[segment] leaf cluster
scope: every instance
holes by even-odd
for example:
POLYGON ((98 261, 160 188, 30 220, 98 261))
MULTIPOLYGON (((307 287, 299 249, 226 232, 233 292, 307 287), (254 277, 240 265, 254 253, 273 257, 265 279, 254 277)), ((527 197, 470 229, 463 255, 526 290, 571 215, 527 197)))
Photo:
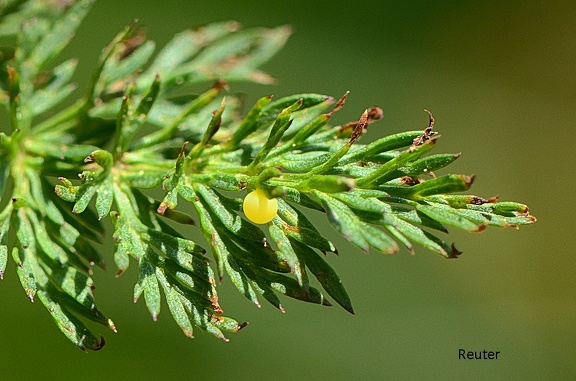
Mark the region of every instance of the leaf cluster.
POLYGON ((415 243, 451 259, 461 253, 439 236, 452 226, 476 233, 488 226, 515 227, 535 222, 525 205, 460 194, 468 190, 475 178, 463 175, 434 175, 457 158, 459 154, 430 154, 438 139, 431 113, 426 129, 387 136, 364 145, 357 142, 369 125, 383 116, 379 107, 366 110, 358 120, 335 127, 329 121, 345 105, 346 94, 339 100, 321 94, 300 94, 275 100, 269 96, 261 98, 242 116, 242 100, 232 94, 223 97, 228 81, 272 82, 272 78, 258 68, 284 44, 290 32, 288 27, 242 30, 236 22, 218 23, 180 33, 158 52, 134 22, 128 26, 103 50, 86 93, 67 105, 76 87, 70 82, 78 61, 70 60, 54 64, 91 6, 92 1, 60 2, 6 0, 0 11, 0 35, 15 39, 14 45, 0 49, 0 101, 8 109, 10 132, 0 134, 0 188, 3 209, 0 215, 0 277, 4 274, 10 252, 25 292, 31 300, 40 299, 64 334, 79 347, 96 350, 104 344, 84 323, 88 319, 116 330, 114 323, 96 307, 91 276, 94 264, 104 268, 104 259, 94 245, 105 233, 100 221, 109 217, 114 227, 114 260, 120 274, 137 262, 139 276, 134 289, 134 302, 142 296, 153 319, 158 318, 164 299, 174 319, 188 337, 196 326, 225 341, 224 332, 236 332, 246 325, 223 315, 217 292, 218 281, 228 277, 242 295, 259 307, 261 297, 283 312, 281 295, 316 304, 331 305, 328 297, 353 314, 353 307, 341 280, 328 263, 327 255, 338 250, 307 217, 309 209, 325 214, 331 227, 362 250, 396 254, 402 245, 413 254, 415 243), (242 214, 242 194, 257 188, 278 201, 278 215, 267 225, 255 225, 242 214), (174 222, 188 229, 199 229, 206 241, 198 244, 175 229, 174 222), (165 195, 160 201, 150 196, 147 190, 161 187, 165 195), (206 89, 198 95, 191 91, 198 86, 206 89))

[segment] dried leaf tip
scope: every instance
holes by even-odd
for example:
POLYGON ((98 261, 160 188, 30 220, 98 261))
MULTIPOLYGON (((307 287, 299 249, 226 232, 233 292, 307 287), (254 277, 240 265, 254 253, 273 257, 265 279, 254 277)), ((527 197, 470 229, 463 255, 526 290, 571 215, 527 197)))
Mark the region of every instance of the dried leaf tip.
POLYGON ((328 117, 330 117, 344 107, 345 104, 350 91, 347 91, 337 102, 333 109, 331 111, 327 113, 328 117))
POLYGON ((463 252, 460 251, 456 248, 454 243, 452 243, 451 248, 451 252, 449 253, 448 254, 447 258, 450 259, 457 259, 463 252))
POLYGON ((349 143, 349 145, 351 145, 360 138, 360 136, 364 133, 369 122, 369 112, 370 111, 366 110, 364 112, 353 128, 352 136, 351 137, 349 143))
POLYGON ((428 113, 429 117, 429 122, 428 127, 424 130, 423 134, 419 136, 413 140, 413 145, 414 147, 422 145, 426 142, 432 139, 437 133, 438 132, 433 131, 435 120, 431 112, 427 109, 423 110, 428 113))
POLYGON ((247 320, 246 322, 240 323, 238 326, 237 331, 238 331, 246 327, 249 323, 247 320))

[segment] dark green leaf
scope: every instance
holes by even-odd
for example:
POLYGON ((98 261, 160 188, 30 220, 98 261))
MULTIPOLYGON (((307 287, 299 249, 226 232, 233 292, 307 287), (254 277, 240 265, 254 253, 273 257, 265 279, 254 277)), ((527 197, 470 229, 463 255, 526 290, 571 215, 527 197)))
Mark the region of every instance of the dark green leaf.
POLYGON ((129 265, 130 241, 132 237, 129 232, 127 224, 125 223, 125 219, 120 216, 117 212, 113 211, 110 214, 112 223, 114 224, 115 231, 113 236, 115 244, 114 260, 119 270, 118 275, 122 274, 127 269, 129 265))
POLYGON ((149 262, 147 258, 141 257, 139 263, 139 273, 137 282, 134 289, 134 301, 136 302, 143 291, 145 297, 146 305, 153 319, 156 320, 160 312, 161 304, 161 296, 155 269, 153 265, 149 262))
POLYGON ((199 216, 200 225, 203 233, 212 250, 212 253, 216 259, 217 263, 218 273, 222 280, 224 272, 227 272, 232 282, 242 294, 256 305, 260 306, 255 292, 251 285, 249 280, 242 271, 242 267, 234 258, 228 249, 229 247, 233 249, 235 245, 227 245, 224 238, 219 234, 219 230, 215 228, 212 217, 204 205, 194 197, 189 199, 193 204, 199 216))
POLYGON ((181 297, 176 288, 171 285, 166 278, 163 272, 160 268, 156 268, 156 276, 164 292, 171 313, 174 319, 187 337, 193 337, 193 329, 192 324, 183 304, 181 297))
POLYGON ((17 266, 17 273, 23 288, 26 294, 31 301, 34 301, 37 291, 37 286, 34 274, 34 264, 35 260, 32 255, 27 248, 20 248, 14 247, 12 250, 12 256, 17 266))
MULTIPOLYGON (((393 226, 396 231, 400 234, 414 242, 432 251, 437 252, 447 257, 447 252, 439 245, 434 241, 430 240, 429 235, 424 231, 418 227, 401 219, 397 219, 393 226)), ((410 252, 411 250, 411 245, 410 245, 403 241, 403 242, 410 252)), ((402 239, 398 236, 396 236, 400 240, 402 239)))
POLYGON ((221 309, 218 303, 218 297, 216 289, 216 282, 213 276, 213 274, 207 261, 202 263, 202 270, 200 266, 196 266, 193 272, 180 267, 177 263, 170 260, 166 260, 161 262, 162 267, 171 278, 186 289, 194 292, 197 296, 197 297, 209 302, 209 306, 215 310, 221 312, 221 309), (199 275, 200 271, 204 273, 199 275), (205 278, 207 275, 208 279, 205 278))
POLYGON ((308 268, 312 272, 319 282, 329 295, 333 297, 335 301, 339 304, 346 310, 354 315, 354 311, 351 302, 347 293, 343 286, 342 282, 338 276, 334 271, 320 255, 313 250, 295 241, 292 242, 297 250, 298 255, 308 268))
POLYGON ((289 265, 291 270, 295 275, 297 281, 304 289, 308 289, 308 279, 303 262, 301 263, 288 237, 279 226, 279 218, 275 217, 272 224, 269 225, 268 229, 272 238, 275 242, 283 258, 289 265))
POLYGON ((346 239, 350 241, 366 252, 369 252, 369 244, 363 235, 362 230, 365 224, 361 222, 347 206, 339 201, 334 199, 323 193, 318 191, 313 191, 313 194, 320 199, 326 210, 327 216, 332 226, 346 239))
POLYGON ((38 294, 39 298, 49 312, 59 328, 67 338, 83 350, 87 349, 94 350, 100 350, 105 344, 103 337, 98 338, 81 322, 60 304, 51 297, 52 292, 48 292, 44 289, 39 289, 38 294))
POLYGON ((258 280, 267 284, 270 289, 294 299, 316 304, 321 304, 327 306, 331 305, 316 288, 309 286, 307 289, 302 286, 294 279, 285 275, 263 270, 258 270, 258 280))
POLYGON ((414 199, 421 199, 427 196, 444 193, 452 193, 465 191, 469 189, 474 179, 473 177, 461 175, 446 175, 425 181, 409 188, 409 192, 414 199))
POLYGON ((336 252, 335 246, 323 236, 305 216, 305 215, 298 210, 292 207, 282 199, 279 199, 279 214, 286 223, 278 222, 285 235, 286 235, 308 246, 319 249, 324 252, 336 252))
POLYGON ((464 213, 460 213, 458 209, 454 209, 448 206, 435 203, 419 203, 416 207, 417 210, 438 221, 444 224, 457 227, 466 230, 476 232, 481 231, 485 229, 485 223, 476 223, 465 217, 464 213))

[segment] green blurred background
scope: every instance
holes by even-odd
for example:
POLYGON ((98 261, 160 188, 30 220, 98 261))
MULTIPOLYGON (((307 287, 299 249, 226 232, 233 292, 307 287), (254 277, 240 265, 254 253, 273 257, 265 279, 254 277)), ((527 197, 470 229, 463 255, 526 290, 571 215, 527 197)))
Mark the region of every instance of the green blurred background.
POLYGON ((452 172, 478 175, 472 193, 527 203, 540 222, 517 231, 492 228, 478 235, 453 231, 450 237, 464 253, 460 259, 449 261, 420 248, 414 257, 403 251, 398 256, 366 255, 339 239, 340 256, 330 258, 353 299, 356 317, 336 307, 326 308, 285 300, 287 312, 283 315, 267 304, 258 310, 236 292, 227 280, 221 287, 221 303, 227 314, 251 324, 225 344, 198 330, 194 340, 185 339, 165 308, 156 323, 151 320, 143 303, 132 304, 132 289, 136 274, 134 266, 118 280, 109 252, 109 270, 95 272, 97 301, 119 327, 117 335, 98 328, 108 343, 101 352, 84 354, 63 337, 40 303, 31 304, 21 290, 12 263, 0 286, 0 378, 5 379, 206 379, 238 380, 353 379, 575 379, 576 258, 574 254, 575 189, 573 144, 576 118, 576 3, 571 1, 526 2, 522 1, 298 1, 197 1, 171 0, 156 2, 99 0, 65 55, 80 57, 78 81, 84 85, 102 47, 135 16, 161 47, 177 31, 215 21, 234 19, 246 26, 291 24, 295 32, 285 49, 264 68, 280 79, 275 86, 232 84, 232 90, 249 92, 251 99, 273 92, 277 97, 299 92, 318 92, 338 96, 350 89, 349 103, 335 118, 338 123, 358 118, 364 109, 375 104, 385 109, 385 119, 372 127, 366 139, 424 127, 428 120, 423 108, 432 109, 441 138, 437 152, 463 152, 462 157, 449 168, 452 172), (458 360, 458 349, 501 351, 498 360, 458 360))

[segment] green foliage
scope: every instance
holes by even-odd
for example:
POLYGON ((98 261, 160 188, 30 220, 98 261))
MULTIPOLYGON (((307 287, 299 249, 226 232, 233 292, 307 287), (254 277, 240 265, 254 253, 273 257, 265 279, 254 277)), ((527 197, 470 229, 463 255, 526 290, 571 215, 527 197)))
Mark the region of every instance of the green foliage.
POLYGON ((191 337, 196 326, 226 341, 225 332, 235 332, 246 325, 223 315, 219 304, 216 281, 228 277, 241 294, 258 306, 260 296, 283 312, 280 294, 307 302, 329 306, 325 293, 351 314, 354 310, 343 283, 325 259, 337 250, 306 217, 307 208, 325 213, 333 229, 362 250, 396 253, 401 245, 413 254, 413 242, 451 259, 462 254, 439 236, 450 226, 478 233, 487 226, 514 227, 535 222, 525 205, 459 194, 472 186, 473 176, 433 174, 458 158, 455 154, 426 155, 438 141, 431 113, 428 128, 387 136, 367 144, 356 143, 366 129, 383 115, 378 107, 365 111, 358 120, 334 128, 328 122, 345 105, 346 95, 336 103, 332 97, 316 94, 300 94, 273 101, 271 97, 261 97, 243 118, 239 111, 240 101, 232 95, 221 97, 229 81, 272 81, 258 67, 278 51, 290 33, 288 28, 241 30, 237 23, 218 23, 179 34, 153 57, 156 46, 132 23, 104 49, 86 94, 66 106, 76 87, 70 81, 77 63, 74 59, 53 65, 89 9, 93 1, 60 2, 4 0, 0 9, 0 34, 15 43, 0 50, 0 101, 8 110, 10 130, 0 135, 0 189, 3 209, 0 215, 0 278, 6 271, 9 252, 28 298, 41 300, 63 333, 81 349, 99 350, 105 342, 86 326, 87 319, 116 330, 113 322, 94 304, 92 266, 104 267, 104 260, 92 242, 101 242, 104 230, 99 221, 109 216, 114 226, 115 262, 120 274, 136 261, 139 274, 134 290, 134 302, 142 295, 154 321, 160 312, 163 297, 176 323, 191 337), (243 216, 241 195, 256 188, 278 201, 278 214, 268 225, 254 225, 243 216), (169 220, 188 226, 197 225, 207 241, 199 244, 180 235, 169 220), (163 186, 164 199, 154 200, 142 190, 163 186), (191 95, 191 85, 206 87, 207 80, 215 83, 199 95, 191 95), (181 201, 193 207, 193 216, 175 209, 181 201), (203 246, 211 252, 214 269, 203 246), (78 173, 81 180, 70 181, 78 173))

